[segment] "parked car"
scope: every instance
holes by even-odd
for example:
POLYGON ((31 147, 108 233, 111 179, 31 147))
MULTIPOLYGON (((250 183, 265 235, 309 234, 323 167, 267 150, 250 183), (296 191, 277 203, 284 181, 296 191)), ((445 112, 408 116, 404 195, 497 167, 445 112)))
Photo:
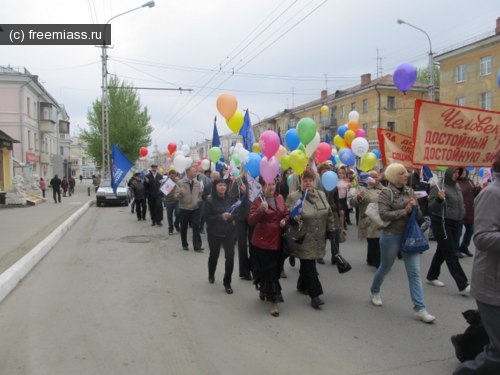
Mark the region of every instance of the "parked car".
POLYGON ((129 189, 127 185, 125 180, 123 180, 118 187, 115 195, 113 192, 111 185, 111 179, 103 179, 100 184, 97 190, 96 195, 96 204, 98 207, 103 205, 112 204, 119 204, 124 206, 128 205, 130 201, 129 194, 129 189))

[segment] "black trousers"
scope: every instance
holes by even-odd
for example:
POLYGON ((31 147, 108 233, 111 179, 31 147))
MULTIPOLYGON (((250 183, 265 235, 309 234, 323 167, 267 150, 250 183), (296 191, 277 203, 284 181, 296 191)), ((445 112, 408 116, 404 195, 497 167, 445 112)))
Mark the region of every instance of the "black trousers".
POLYGON ((367 254, 366 261, 368 265, 373 266, 378 268, 380 264, 380 251, 379 238, 367 238, 367 254))
POLYGON ((254 282, 258 288, 260 293, 260 298, 273 303, 277 303, 284 302, 281 291, 282 289, 279 280, 281 272, 282 256, 282 251, 269 250, 253 247, 255 254, 255 260, 258 265, 257 270, 254 274, 254 282))
POLYGON ((201 249, 202 245, 202 240, 201 240, 199 224, 200 224, 200 209, 199 208, 192 210, 180 209, 179 217, 180 219, 180 226, 181 242, 183 247, 188 247, 187 235, 187 231, 190 222, 192 229, 192 234, 193 248, 196 250, 201 249))
POLYGON ((249 245, 252 231, 246 220, 237 220, 235 221, 237 235, 238 247, 239 274, 240 277, 252 276, 253 268, 253 259, 252 252, 249 245))
POLYGON ((443 219, 435 215, 432 215, 431 220, 431 226, 432 232, 437 243, 437 247, 430 266, 427 276, 427 280, 435 280, 439 278, 441 266, 445 261, 451 275, 454 279, 459 290, 462 291, 469 285, 468 280, 455 254, 456 252, 456 239, 459 228, 459 222, 446 219, 443 224, 443 219))
POLYGON ((318 273, 316 267, 316 259, 300 259, 300 263, 299 276, 297 283, 297 289, 303 292, 308 293, 311 298, 316 297, 323 294, 323 289, 318 277, 318 273))
POLYGON ((160 195, 161 196, 149 197, 148 198, 148 204, 152 222, 156 224, 160 224, 163 219, 163 205, 162 196, 160 195))
POLYGON ((60 189, 53 189, 53 198, 56 204, 57 202, 61 203, 61 193, 60 189))
POLYGON ((230 235, 226 237, 221 237, 213 236, 209 232, 207 236, 210 252, 208 262, 208 269, 209 277, 214 277, 220 252, 221 246, 224 250, 225 258, 225 271, 223 281, 224 286, 230 286, 232 280, 232 276, 234 265, 234 249, 236 241, 234 235, 230 235))
POLYGON ((146 217, 147 206, 146 203, 146 199, 135 199, 134 201, 136 213, 138 219, 145 219, 146 217))

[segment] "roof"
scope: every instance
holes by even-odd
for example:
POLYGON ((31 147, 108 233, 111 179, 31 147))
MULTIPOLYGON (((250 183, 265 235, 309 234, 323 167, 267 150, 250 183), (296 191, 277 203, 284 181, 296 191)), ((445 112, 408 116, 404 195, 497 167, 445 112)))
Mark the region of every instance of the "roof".
POLYGON ((0 140, 9 141, 7 142, 15 143, 19 143, 21 142, 12 138, 7 134, 1 130, 0 131, 0 140))

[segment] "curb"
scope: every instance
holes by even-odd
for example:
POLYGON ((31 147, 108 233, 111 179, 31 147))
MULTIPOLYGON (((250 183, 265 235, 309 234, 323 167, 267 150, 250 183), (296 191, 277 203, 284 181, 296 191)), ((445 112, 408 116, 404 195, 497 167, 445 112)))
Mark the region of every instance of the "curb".
POLYGON ((72 226, 89 208, 95 200, 89 200, 77 211, 72 215, 43 240, 13 265, 0 275, 0 304, 10 293, 43 258, 56 244, 60 239, 72 226))

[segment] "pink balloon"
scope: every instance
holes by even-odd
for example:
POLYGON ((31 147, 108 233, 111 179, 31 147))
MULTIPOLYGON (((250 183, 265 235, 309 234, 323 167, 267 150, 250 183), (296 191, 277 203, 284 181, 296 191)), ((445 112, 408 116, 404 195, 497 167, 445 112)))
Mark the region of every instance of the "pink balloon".
POLYGON ((321 142, 316 149, 315 156, 316 162, 321 163, 329 159, 331 155, 331 149, 332 151, 331 145, 325 142, 321 142))
POLYGON ((279 163, 278 159, 274 156, 268 159, 265 155, 261 160, 260 163, 260 174, 266 183, 270 183, 271 182, 275 179, 279 172, 279 163))
POLYGON ((275 155, 279 148, 280 144, 279 137, 275 131, 267 130, 261 134, 259 140, 260 150, 268 159, 275 155))
POLYGON ((361 129, 356 130, 355 134, 355 138, 360 137, 366 138, 366 131, 364 129, 360 128, 361 129))

